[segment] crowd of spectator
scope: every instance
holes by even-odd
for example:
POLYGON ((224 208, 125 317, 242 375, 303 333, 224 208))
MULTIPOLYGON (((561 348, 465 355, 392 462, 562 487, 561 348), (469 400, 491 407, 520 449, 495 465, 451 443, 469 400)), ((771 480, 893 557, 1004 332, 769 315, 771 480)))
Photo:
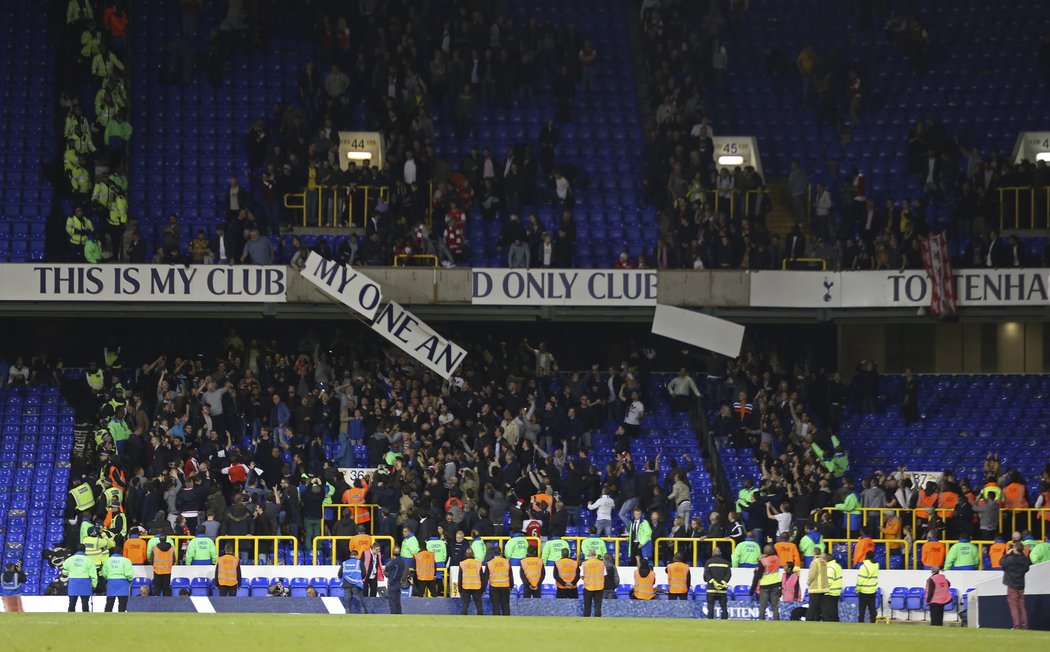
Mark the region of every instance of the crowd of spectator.
MULTIPOLYGON (((93 434, 83 454, 74 453, 71 486, 89 483, 96 497, 95 508, 78 514, 70 497, 66 545, 74 546, 92 528, 110 528, 115 510, 123 514, 120 531, 110 532, 116 546, 138 526, 151 533, 195 535, 203 525, 211 535, 292 535, 302 540, 301 550, 310 551, 323 521, 326 533, 355 534, 362 521, 325 505, 346 503, 349 489, 364 489, 367 503, 379 506, 369 517, 374 534, 424 541, 436 535, 453 543, 463 536, 510 535, 528 527, 545 536, 563 536, 572 528, 585 535, 581 511, 611 509, 621 518, 602 524, 606 534, 628 531, 637 505, 656 535, 673 527, 676 515, 690 526, 690 514, 680 514, 682 501, 693 498, 687 475, 699 460, 677 459, 663 479, 657 471, 658 460, 632 460, 628 442, 639 435, 648 390, 643 352, 603 372, 601 365, 555 384, 556 361, 544 343, 479 342, 457 381, 448 384, 392 350, 376 350, 340 335, 322 337, 312 331, 285 346, 229 331, 216 358, 170 353, 148 360, 123 360, 120 349, 109 348, 66 393, 93 434), (593 463, 592 433, 617 422, 616 460, 603 469, 593 463), (350 484, 338 468, 373 467, 377 471, 350 484), (118 505, 112 502, 110 488, 120 488, 118 505)), ((271 546, 263 546, 262 555, 275 554, 271 546)))

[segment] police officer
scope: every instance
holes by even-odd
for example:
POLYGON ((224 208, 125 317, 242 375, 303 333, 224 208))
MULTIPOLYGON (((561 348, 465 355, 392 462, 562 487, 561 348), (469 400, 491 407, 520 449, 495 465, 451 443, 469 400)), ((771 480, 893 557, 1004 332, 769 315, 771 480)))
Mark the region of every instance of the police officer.
POLYGON ((110 550, 114 548, 115 544, 112 536, 107 532, 97 527, 93 526, 88 529, 88 535, 82 541, 87 556, 97 567, 101 566, 110 554, 110 550))
POLYGON ((728 619, 728 602, 727 598, 728 584, 731 578, 732 572, 728 561, 724 558, 720 547, 715 546, 712 551, 712 556, 704 566, 704 580, 707 585, 707 603, 708 619, 715 619, 715 603, 719 604, 721 608, 721 619, 728 619))
POLYGON ((118 606, 118 612, 123 613, 127 611, 127 604, 131 589, 131 583, 135 576, 133 564, 118 552, 114 552, 102 565, 100 574, 106 581, 106 598, 105 612, 112 612, 115 600, 118 606))
POLYGON ((98 578, 98 573, 96 565, 85 553, 85 546, 81 544, 77 546, 77 551, 63 562, 62 570, 68 579, 68 587, 67 591, 69 599, 68 612, 74 613, 78 597, 80 599, 82 611, 85 612, 89 611, 89 603, 93 590, 97 586, 98 578))
POLYGON ((402 550, 395 545, 391 552, 391 558, 383 568, 386 580, 386 593, 390 614, 401 614, 401 582, 409 571, 408 561, 402 555, 402 550))
POLYGON ((84 214, 82 206, 77 206, 73 214, 67 218, 65 228, 67 235, 67 262, 78 262, 83 260, 83 248, 88 235, 94 231, 92 223, 84 214))
POLYGON ((206 536, 206 529, 203 525, 199 525, 197 531, 197 536, 188 542, 185 553, 185 565, 215 565, 217 562, 217 550, 214 541, 206 536))
POLYGON ((3 599, 4 608, 7 613, 23 612, 21 598, 24 592, 24 586, 27 580, 26 576, 22 570, 20 562, 11 562, 6 564, 5 569, 0 578, 0 595, 3 599))
POLYGON ((219 588, 219 595, 222 597, 235 597, 242 580, 241 570, 239 560, 237 556, 233 554, 233 548, 230 544, 226 544, 223 550, 224 554, 216 560, 216 581, 219 588))

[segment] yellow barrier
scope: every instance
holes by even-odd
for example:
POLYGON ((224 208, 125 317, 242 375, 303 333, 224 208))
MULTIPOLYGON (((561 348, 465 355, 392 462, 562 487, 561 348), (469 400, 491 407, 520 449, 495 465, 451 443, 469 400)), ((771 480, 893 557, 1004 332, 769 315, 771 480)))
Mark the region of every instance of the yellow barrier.
POLYGON ((298 565, 298 538, 286 535, 262 536, 247 535, 243 536, 219 536, 216 540, 216 547, 221 555, 226 542, 232 542, 234 546, 234 554, 239 556, 240 541, 244 541, 253 543, 253 564, 258 565, 260 542, 272 543, 273 547, 271 555, 273 565, 279 565, 278 548, 281 542, 291 542, 293 557, 293 565, 298 565))
POLYGON ((734 540, 729 538, 707 538, 701 539, 674 537, 657 538, 654 542, 654 566, 659 567, 660 563, 660 544, 663 542, 672 542, 672 555, 677 554, 679 545, 684 544, 692 546, 692 561, 691 566, 698 566, 698 554, 701 546, 710 545, 712 552, 718 544, 729 544, 729 548, 728 553, 723 547, 722 552, 726 558, 730 557, 735 549, 736 544, 734 540))
POLYGON ((1015 531, 1028 530, 1034 535, 1039 531, 1039 540, 1045 540, 1049 529, 1047 520, 1050 519, 1050 508, 1023 508, 1021 509, 1001 509, 999 513, 999 530, 1008 536, 1015 531))
POLYGON ((1050 228, 1050 186, 1033 187, 1026 186, 1024 187, 1003 187, 998 189, 999 197, 999 229, 1039 229, 1050 228), (1006 206, 1010 202, 1013 206, 1013 225, 1007 224, 1006 206), (1022 224, 1022 205, 1026 205, 1028 210, 1028 225, 1022 224), (1037 207, 1037 197, 1042 197, 1042 206, 1037 207), (1040 219, 1036 220, 1038 214, 1040 219))
POLYGON ((877 516, 878 532, 881 533, 888 515, 887 512, 891 511, 906 524, 910 523, 913 534, 916 530, 916 510, 895 508, 857 508, 848 512, 832 507, 826 507, 821 510, 832 513, 835 524, 842 526, 846 531, 845 539, 853 539, 860 536, 860 532, 854 532, 852 526, 852 519, 846 518, 843 526, 842 520, 843 515, 855 512, 860 512, 861 518, 861 527, 866 528, 870 525, 874 525, 875 521, 872 517, 872 513, 877 516))
POLYGON ((408 260, 412 261, 421 260, 428 260, 432 262, 432 267, 438 267, 438 257, 431 254, 399 254, 394 257, 394 266, 397 267, 403 266, 403 261, 408 260))
MULTIPOLYGON (((178 564, 181 556, 186 546, 187 542, 195 538, 194 536, 184 535, 166 535, 166 540, 172 543, 175 557, 173 563, 178 564)), ((147 539, 147 547, 149 542, 158 537, 154 536, 147 539)), ((115 551, 119 549, 114 548, 115 551)))
MULTIPOLYGON (((890 570, 890 560, 891 546, 895 547, 899 547, 903 555, 903 569, 909 569, 910 558, 908 545, 906 541, 901 539, 872 539, 875 545, 885 545, 885 569, 890 570)), ((850 568, 854 568, 853 559, 854 548, 858 541, 853 539, 822 539, 825 545, 825 549, 830 550, 832 545, 839 544, 844 544, 846 547, 846 559, 847 563, 845 567, 850 568)))
POLYGON ((782 262, 782 270, 788 270, 787 266, 789 262, 794 263, 800 262, 805 263, 819 263, 822 271, 826 270, 826 266, 827 262, 826 259, 820 258, 806 258, 785 258, 782 262))
MULTIPOLYGON (((332 548, 331 558, 333 564, 336 557, 336 547, 339 542, 348 542, 353 536, 333 535, 315 537, 312 550, 312 562, 315 566, 320 563, 319 551, 319 547, 327 542, 331 543, 332 548)), ((385 556, 389 557, 395 544, 393 537, 384 535, 374 535, 371 539, 375 542, 384 542, 388 545, 385 550, 382 549, 385 556)))
MULTIPOLYGON (((366 525, 368 526, 368 533, 371 534, 374 532, 374 525, 376 518, 376 512, 380 507, 375 504, 346 504, 340 503, 338 504, 328 504, 322 506, 326 511, 334 508, 336 511, 334 520, 337 521, 341 519, 343 510, 347 509, 356 508, 360 509, 367 508, 369 511, 369 520, 366 525)), ((321 536, 325 535, 325 519, 321 520, 321 536)))
MULTIPOLYGON (((921 561, 920 547, 930 541, 926 540, 915 540, 912 545, 912 557, 915 570, 922 570, 924 566, 921 561)), ((984 560, 985 548, 989 547, 995 543, 994 541, 980 540, 970 540, 970 543, 977 546, 979 555, 978 570, 984 570, 984 560)), ((944 539, 940 539, 939 542, 944 544, 946 549, 945 557, 947 560, 947 554, 950 549, 959 540, 944 539)))
MULTIPOLYGON (((627 537, 597 537, 606 543, 606 550, 608 550, 608 544, 612 544, 614 557, 616 560, 620 560, 620 546, 621 542, 625 543, 628 541, 627 537)), ((592 538, 588 536, 563 536, 563 540, 575 543, 575 550, 576 560, 581 563, 585 560, 582 555, 581 545, 584 540, 592 538)))
MULTIPOLYGON (((301 219, 297 221, 304 227, 322 227, 326 226, 339 227, 360 228, 366 225, 370 207, 378 199, 389 200, 390 188, 385 186, 354 185, 356 186, 320 186, 313 188, 307 188, 304 192, 284 194, 284 207, 300 211, 301 219), (308 215, 308 196, 315 196, 316 208, 312 215, 308 215), (344 216, 348 219, 346 224, 339 224, 344 216), (298 198, 297 204, 289 202, 298 198)), ((427 226, 432 226, 432 209, 433 183, 427 183, 427 226)))

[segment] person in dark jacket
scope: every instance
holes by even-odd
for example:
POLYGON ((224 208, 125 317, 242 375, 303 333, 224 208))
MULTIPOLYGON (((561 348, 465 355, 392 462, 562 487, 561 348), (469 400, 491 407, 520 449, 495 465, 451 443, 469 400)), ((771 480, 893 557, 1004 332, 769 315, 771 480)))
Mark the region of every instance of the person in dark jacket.
POLYGON ((390 614, 401 614, 401 583, 408 570, 407 561, 400 556, 400 548, 395 545, 391 553, 391 557, 384 567, 384 572, 387 584, 386 591, 390 614))
POLYGON ((714 619, 715 615, 714 607, 717 602, 721 607, 721 619, 728 619, 728 604, 727 597, 728 585, 732 575, 732 571, 729 563, 722 555, 720 546, 715 546, 712 551, 712 555, 704 566, 704 580, 707 585, 707 605, 708 619, 714 619))
POLYGON ((1023 543, 1016 542, 1011 545, 1003 556, 1000 562, 1003 572, 1003 583, 1007 588, 1007 601, 1014 629, 1028 629, 1027 615, 1024 595, 1025 585, 1025 577, 1031 565, 1028 557, 1024 553, 1023 543))

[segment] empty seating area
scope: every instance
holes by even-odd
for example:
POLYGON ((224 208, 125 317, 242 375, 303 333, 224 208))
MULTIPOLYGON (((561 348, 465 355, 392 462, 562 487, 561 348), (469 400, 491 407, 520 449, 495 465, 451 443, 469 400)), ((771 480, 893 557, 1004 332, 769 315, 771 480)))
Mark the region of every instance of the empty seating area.
POLYGON ((13 0, 0 4, 0 59, 5 63, 0 68, 0 103, 4 108, 3 136, 0 146, 0 261, 19 262, 44 259, 44 219, 50 209, 53 191, 42 175, 43 166, 56 154, 51 136, 54 98, 53 68, 54 58, 46 36, 49 21, 44 5, 26 0, 13 0))
POLYGON ((63 538, 63 517, 69 474, 69 455, 73 441, 73 411, 61 398, 56 387, 30 387, 25 389, 0 388, 0 488, 0 537, 4 563, 20 561, 28 577, 27 592, 38 595, 58 575, 41 556, 44 550, 60 544, 63 538))
MULTIPOLYGON (((835 161, 840 181, 848 183, 850 170, 856 167, 866 174, 868 197, 875 196, 879 208, 887 197, 896 201, 923 194, 919 179, 908 170, 908 136, 917 122, 935 118, 966 147, 979 147, 986 158, 996 150, 1009 157, 1019 131, 1042 129, 1043 110, 1050 94, 1037 69, 1042 31, 1017 28, 1021 25, 1037 25, 1050 17, 1050 8, 1045 3, 1024 2, 1001 5, 973 0, 913 5, 916 16, 928 33, 924 70, 918 70, 900 48, 887 40, 885 25, 894 16, 892 5, 863 23, 855 3, 826 3, 819 0, 753 3, 745 20, 725 33, 730 62, 726 86, 709 101, 715 133, 756 134, 767 176, 786 176, 791 160, 799 160, 813 181, 832 180, 827 163, 835 161), (841 140, 832 124, 817 125, 816 110, 802 106, 802 85, 794 66, 797 55, 811 44, 829 71, 844 77, 849 68, 860 74, 863 93, 860 124, 849 125, 849 137, 841 140), (755 49, 756 42, 771 48, 789 71, 778 84, 768 74, 764 57, 755 49)), ((927 211, 930 224, 952 224, 953 207, 943 202, 927 211)), ((844 116, 848 99, 844 91, 838 94, 839 111, 844 116)), ((816 106, 816 89, 810 89, 810 104, 816 106)))
POLYGON ((983 464, 988 452, 998 452, 1003 472, 1014 467, 1020 471, 1027 484, 1029 496, 1037 495, 1038 479, 1046 461, 1047 425, 1050 421, 1050 409, 1046 405, 1046 398, 1050 393, 1050 377, 1021 375, 918 375, 921 421, 906 426, 899 411, 904 379, 899 376, 882 376, 881 384, 882 399, 879 412, 865 415, 849 411, 838 436, 850 454, 850 476, 861 478, 876 470, 889 471, 905 465, 911 471, 938 471, 952 468, 960 478, 979 484, 983 479, 983 464))

